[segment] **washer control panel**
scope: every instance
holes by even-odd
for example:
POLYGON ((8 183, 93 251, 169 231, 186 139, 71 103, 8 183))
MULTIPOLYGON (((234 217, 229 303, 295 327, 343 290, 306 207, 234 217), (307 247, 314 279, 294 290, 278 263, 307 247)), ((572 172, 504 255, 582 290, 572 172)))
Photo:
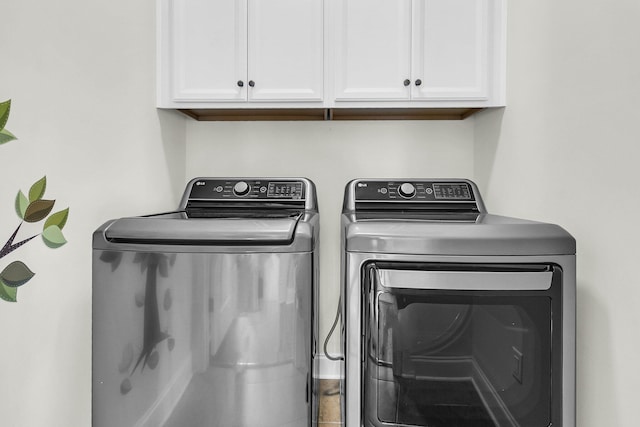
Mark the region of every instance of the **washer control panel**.
POLYGON ((303 181, 295 180, 232 179, 200 179, 193 183, 189 197, 189 199, 210 200, 241 200, 254 201, 277 200, 291 200, 300 201, 305 199, 305 186, 303 181))
POLYGON ((355 183, 355 200, 359 202, 364 201, 378 202, 391 201, 396 202, 400 201, 437 202, 471 202, 475 201, 474 193, 469 183, 462 181, 430 181, 426 180, 390 181, 384 181, 376 180, 374 181, 362 180, 355 183))

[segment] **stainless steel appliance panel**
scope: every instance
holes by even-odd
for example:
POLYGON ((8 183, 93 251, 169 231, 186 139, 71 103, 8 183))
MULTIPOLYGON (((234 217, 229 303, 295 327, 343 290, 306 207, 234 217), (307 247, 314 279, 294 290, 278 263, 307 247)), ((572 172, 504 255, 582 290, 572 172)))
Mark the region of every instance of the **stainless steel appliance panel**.
POLYGON ((307 426, 311 420, 312 324, 312 285, 313 253, 212 253, 183 251, 179 248, 144 246, 145 252, 109 243, 107 249, 94 249, 93 257, 93 427, 137 426, 142 427, 294 427, 307 426))

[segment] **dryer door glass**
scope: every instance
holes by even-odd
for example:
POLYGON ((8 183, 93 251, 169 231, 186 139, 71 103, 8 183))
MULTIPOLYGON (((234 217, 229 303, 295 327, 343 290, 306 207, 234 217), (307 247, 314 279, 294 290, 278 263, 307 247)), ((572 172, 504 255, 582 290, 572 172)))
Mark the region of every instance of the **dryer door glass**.
POLYGON ((551 266, 406 264, 388 264, 378 263, 369 265, 365 279, 363 317, 366 353, 363 369, 366 425, 423 426, 546 426, 560 422, 560 411, 554 411, 554 399, 560 399, 559 385, 561 377, 560 338, 561 328, 552 326, 560 323, 561 273, 559 268, 551 266))

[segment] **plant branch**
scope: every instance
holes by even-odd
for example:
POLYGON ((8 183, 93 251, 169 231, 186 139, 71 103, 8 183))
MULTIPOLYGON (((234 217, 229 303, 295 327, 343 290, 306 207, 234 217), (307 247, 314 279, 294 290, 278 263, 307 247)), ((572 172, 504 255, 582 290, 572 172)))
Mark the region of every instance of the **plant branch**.
POLYGON ((3 250, 12 244, 22 224, 22 221, 18 226, 14 232, 7 241, 2 250, 3 250))
POLYGON ((21 222, 2 248, 0 251, 0 259, 17 249, 25 244, 39 235, 39 234, 30 237, 19 242, 14 244, 13 242, 23 222, 21 222))

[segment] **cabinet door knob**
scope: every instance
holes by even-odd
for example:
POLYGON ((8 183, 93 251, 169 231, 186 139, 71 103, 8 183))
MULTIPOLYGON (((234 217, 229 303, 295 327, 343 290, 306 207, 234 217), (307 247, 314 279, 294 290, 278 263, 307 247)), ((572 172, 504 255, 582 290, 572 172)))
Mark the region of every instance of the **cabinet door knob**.
POLYGON ((418 78, 415 82, 416 87, 417 86, 420 86, 422 83, 423 82, 419 79, 418 78))
POLYGON ((237 85, 238 87, 242 87, 244 86, 244 82, 240 80, 238 82, 237 80, 237 85))
POLYGON ((405 85, 403 86, 408 86, 410 85, 410 81, 409 79, 405 79, 403 83, 405 85))
POLYGON ((248 83, 250 87, 254 87, 255 86, 255 82, 252 80, 251 79, 248 83))

